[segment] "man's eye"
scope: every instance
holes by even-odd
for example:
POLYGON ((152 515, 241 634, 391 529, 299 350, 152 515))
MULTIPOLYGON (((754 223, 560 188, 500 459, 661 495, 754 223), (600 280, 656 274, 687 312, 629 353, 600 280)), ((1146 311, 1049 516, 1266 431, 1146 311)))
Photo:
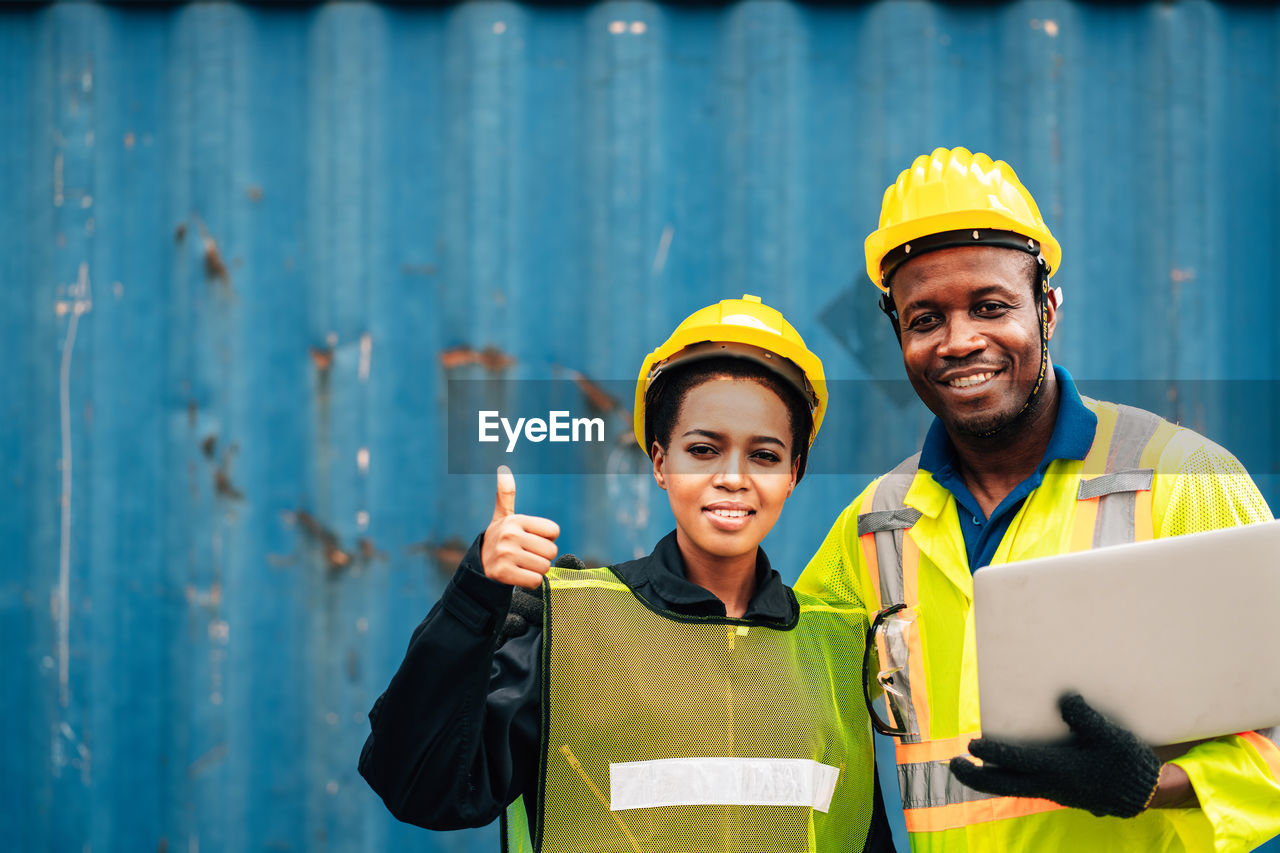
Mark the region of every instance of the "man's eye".
POLYGON ((930 329, 939 324, 939 317, 935 314, 921 314, 912 318, 908 324, 907 328, 918 331, 930 329))
POLYGON ((981 315, 992 316, 1001 314, 1008 310, 1009 306, 998 302, 985 302, 978 305, 976 311, 981 315))

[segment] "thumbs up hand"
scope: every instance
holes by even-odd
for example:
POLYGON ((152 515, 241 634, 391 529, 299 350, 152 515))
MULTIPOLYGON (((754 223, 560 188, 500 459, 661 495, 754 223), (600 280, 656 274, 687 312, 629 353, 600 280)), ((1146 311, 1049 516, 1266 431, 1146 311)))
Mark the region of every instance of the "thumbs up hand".
POLYGON ((545 518, 515 514, 515 479, 507 465, 498 469, 495 505, 493 517, 485 532, 481 556, 485 576, 495 581, 528 588, 537 588, 558 552, 555 542, 560 533, 560 527, 554 522, 545 518))

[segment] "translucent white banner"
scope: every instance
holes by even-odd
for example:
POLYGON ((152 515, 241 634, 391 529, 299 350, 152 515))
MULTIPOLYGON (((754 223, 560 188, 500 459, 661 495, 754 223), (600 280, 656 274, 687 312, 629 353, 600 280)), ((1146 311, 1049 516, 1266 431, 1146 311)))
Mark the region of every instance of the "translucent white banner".
POLYGON ((673 805, 772 805, 809 807, 824 813, 828 810, 839 774, 839 769, 810 759, 716 757, 695 757, 610 764, 610 802, 612 811, 673 805))

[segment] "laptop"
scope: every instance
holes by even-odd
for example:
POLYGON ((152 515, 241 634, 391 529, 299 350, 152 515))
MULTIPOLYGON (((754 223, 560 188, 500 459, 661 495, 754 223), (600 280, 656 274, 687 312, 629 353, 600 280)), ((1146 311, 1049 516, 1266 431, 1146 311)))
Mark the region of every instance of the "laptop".
POLYGON ((974 575, 975 630, 982 735, 1030 743, 1057 740, 1069 734, 1056 705, 1063 691, 1076 690, 1095 708, 1155 747, 1280 725, 1280 520, 1252 525, 981 568, 974 575))

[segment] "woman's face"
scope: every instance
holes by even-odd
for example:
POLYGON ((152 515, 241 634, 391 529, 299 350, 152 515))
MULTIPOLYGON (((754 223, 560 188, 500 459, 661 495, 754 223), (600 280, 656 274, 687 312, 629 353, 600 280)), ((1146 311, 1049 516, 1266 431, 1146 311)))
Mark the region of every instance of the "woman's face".
POLYGON ((792 451, 788 411, 783 401, 763 384, 747 379, 710 379, 687 391, 665 451, 655 442, 652 452, 654 478, 667 491, 681 546, 711 558, 731 558, 752 554, 776 521, 784 503, 794 487, 798 462, 792 451))

